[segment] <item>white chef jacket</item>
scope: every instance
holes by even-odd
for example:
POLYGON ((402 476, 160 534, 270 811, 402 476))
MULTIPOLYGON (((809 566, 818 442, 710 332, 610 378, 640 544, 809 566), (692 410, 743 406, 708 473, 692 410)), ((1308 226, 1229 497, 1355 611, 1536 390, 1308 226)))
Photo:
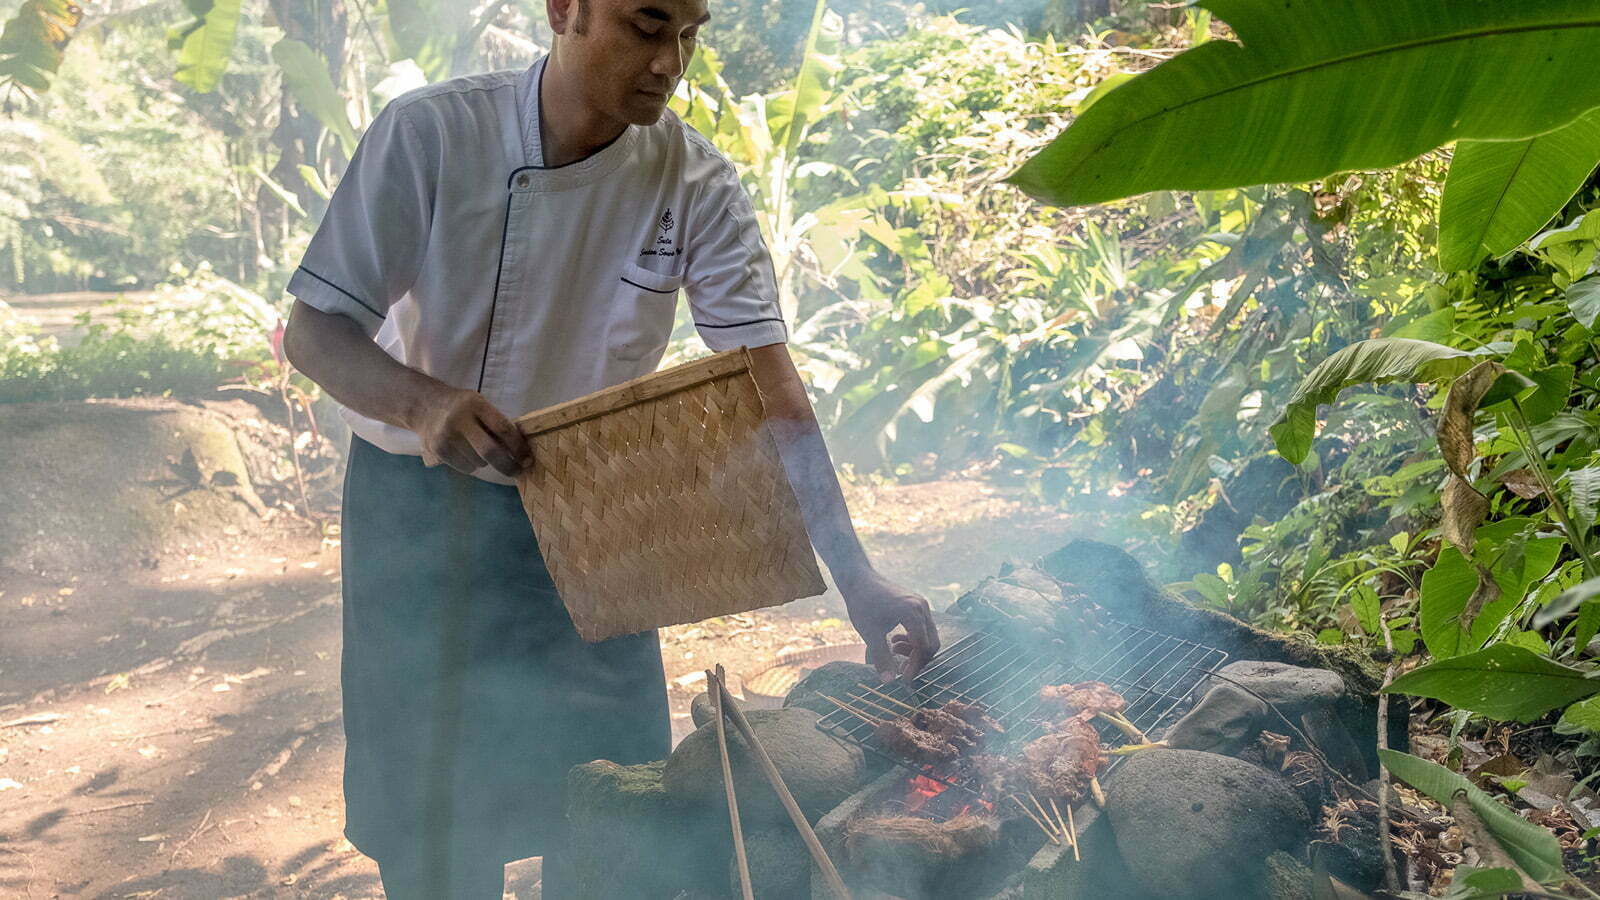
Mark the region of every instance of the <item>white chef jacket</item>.
MULTIPOLYGON (((671 334, 679 288, 686 290, 697 330, 712 351, 785 342, 774 270, 749 201, 731 164, 701 135, 668 110, 654 126, 630 126, 612 143, 582 160, 558 167, 543 166, 538 111, 542 59, 528 69, 455 78, 402 95, 384 109, 366 132, 287 290, 313 308, 354 318, 395 359, 455 387, 477 390, 511 418, 655 371, 671 334)), ((343 409, 354 433, 391 453, 420 455, 420 442, 415 433, 343 409)), ((502 483, 510 481, 487 467, 477 476, 502 483)))

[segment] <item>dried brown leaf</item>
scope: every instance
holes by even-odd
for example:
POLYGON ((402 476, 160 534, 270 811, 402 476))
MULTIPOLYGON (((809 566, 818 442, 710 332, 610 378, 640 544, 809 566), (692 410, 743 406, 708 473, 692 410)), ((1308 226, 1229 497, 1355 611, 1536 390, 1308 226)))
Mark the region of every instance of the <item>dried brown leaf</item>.
POLYGON ((1531 470, 1525 468, 1506 473, 1501 480, 1505 487, 1513 493, 1524 499, 1534 499, 1543 493, 1543 489, 1536 476, 1531 470))
POLYGON ((1455 473, 1448 477, 1441 499, 1442 512, 1441 531, 1444 537, 1461 550, 1462 554, 1470 558, 1475 542, 1475 531, 1487 516, 1490 507, 1488 499, 1455 473))

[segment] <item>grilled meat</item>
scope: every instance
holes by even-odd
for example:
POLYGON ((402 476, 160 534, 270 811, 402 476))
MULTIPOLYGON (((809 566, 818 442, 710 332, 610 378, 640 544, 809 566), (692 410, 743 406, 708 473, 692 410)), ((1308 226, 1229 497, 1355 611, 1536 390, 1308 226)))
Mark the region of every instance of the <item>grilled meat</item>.
POLYGON ((1074 716, 1059 723, 1024 748, 1020 759, 984 755, 973 758, 987 789, 1003 795, 1010 793, 1031 793, 1042 799, 1053 799, 1075 804, 1089 792, 1091 778, 1097 774, 1104 760, 1098 733, 1083 718, 1074 716))
POLYGON ((1082 713, 1092 715, 1102 712, 1122 713, 1127 705, 1125 698, 1103 682, 1088 682, 1047 685, 1041 688, 1040 697, 1046 707, 1060 708, 1070 715, 1082 713))
POLYGON ((1000 731, 1000 727, 980 705, 951 701, 942 707, 930 709, 919 709, 906 718, 887 721, 878 726, 877 734, 887 749, 903 757, 927 764, 943 763, 968 755, 981 746, 986 731, 1000 731))

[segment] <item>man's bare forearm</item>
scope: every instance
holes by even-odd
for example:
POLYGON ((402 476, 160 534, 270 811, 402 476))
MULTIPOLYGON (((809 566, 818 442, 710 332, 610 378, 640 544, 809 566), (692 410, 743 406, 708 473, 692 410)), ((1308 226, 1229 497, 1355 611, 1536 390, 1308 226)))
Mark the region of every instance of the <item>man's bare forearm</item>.
POLYGON ((346 407, 362 415, 399 427, 410 428, 420 402, 444 386, 437 380, 401 364, 381 348, 353 320, 345 316, 325 313, 297 300, 284 336, 284 351, 291 364, 346 407))
POLYGON ((796 493, 811 542, 837 580, 850 580, 870 572, 870 563, 858 539, 826 444, 801 380, 794 369, 785 345, 776 345, 752 349, 753 372, 766 403, 769 424, 792 487, 796 493))

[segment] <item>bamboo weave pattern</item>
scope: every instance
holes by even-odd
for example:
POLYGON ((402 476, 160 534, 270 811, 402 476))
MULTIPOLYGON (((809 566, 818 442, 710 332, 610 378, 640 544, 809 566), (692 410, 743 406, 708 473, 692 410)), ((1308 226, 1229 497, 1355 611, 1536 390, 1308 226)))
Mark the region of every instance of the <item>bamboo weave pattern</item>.
POLYGON ((552 577, 581 637, 591 641, 780 604, 825 590, 795 497, 764 419, 764 408, 742 349, 643 378, 518 420, 533 445, 535 466, 518 480, 520 493, 552 577))

